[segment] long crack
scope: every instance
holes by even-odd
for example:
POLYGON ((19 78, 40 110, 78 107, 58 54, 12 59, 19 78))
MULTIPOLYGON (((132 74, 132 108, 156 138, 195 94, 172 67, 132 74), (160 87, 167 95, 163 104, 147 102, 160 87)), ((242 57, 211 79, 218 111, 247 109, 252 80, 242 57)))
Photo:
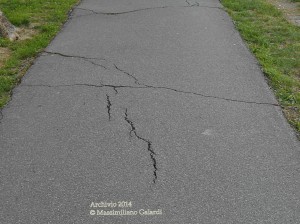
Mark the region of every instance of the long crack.
MULTIPOLYGON (((54 52, 44 51, 44 53, 52 55, 57 55, 62 57, 71 58, 76 58, 81 59, 88 62, 93 64, 94 65, 99 66, 105 69, 109 69, 103 65, 96 63, 90 60, 100 60, 108 62, 108 60, 103 58, 83 57, 85 56, 71 55, 65 54, 58 52, 54 52)), ((119 68, 115 63, 111 63, 115 69, 130 77, 130 78, 134 79, 135 84, 139 85, 143 85, 144 84, 140 84, 137 78, 133 75, 126 71, 119 68)), ((116 88, 115 90, 116 94, 117 94, 116 88)))
POLYGON ((133 10, 118 12, 105 12, 95 11, 95 10, 78 7, 76 9, 88 11, 92 12, 89 14, 74 16, 73 16, 74 18, 77 17, 89 16, 94 14, 107 15, 119 15, 131 13, 142 11, 158 9, 173 8, 185 8, 194 7, 209 8, 222 9, 221 7, 213 6, 204 6, 206 5, 201 6, 198 2, 195 2, 195 4, 191 4, 187 2, 189 4, 185 6, 162 6, 154 7, 142 8, 133 10))
POLYGON ((152 7, 139 9, 127 11, 117 12, 99 12, 94 10, 78 7, 76 9, 88 11, 92 12, 92 13, 84 15, 76 16, 77 17, 88 16, 93 14, 110 15, 118 15, 131 13, 135 12, 148 10, 155 9, 160 9, 170 7, 168 6, 163 6, 159 7, 152 7))
POLYGON ((153 183, 156 183, 157 177, 157 162, 155 156, 156 155, 152 147, 152 145, 151 141, 142 137, 137 134, 136 128, 133 122, 133 121, 130 120, 128 116, 128 110, 126 107, 125 114, 125 118, 124 116, 125 121, 129 124, 131 128, 130 133, 131 134, 133 133, 138 139, 144 141, 146 144, 147 142, 147 150, 149 151, 151 160, 152 160, 152 164, 154 169, 153 172, 153 183))
MULTIPOLYGON (((222 100, 234 102, 245 103, 251 104, 264 105, 279 106, 279 104, 262 102, 250 101, 234 99, 222 97, 210 95, 189 91, 181 90, 169 87, 161 86, 154 86, 141 83, 135 76, 124 70, 119 68, 115 63, 110 63, 113 64, 114 68, 119 71, 133 79, 135 84, 139 85, 140 86, 120 85, 116 85, 104 84, 100 83, 100 85, 92 84, 87 84, 83 83, 75 84, 53 85, 22 85, 25 86, 30 86, 35 87, 33 86, 56 87, 65 87, 78 86, 99 87, 97 88, 106 87, 113 88, 116 94, 118 94, 118 88, 130 88, 135 89, 133 88, 140 89, 146 88, 157 89, 163 89, 185 94, 190 94, 199 96, 207 98, 210 98, 222 100)), ((107 59, 99 58, 87 57, 75 55, 69 55, 58 52, 51 52, 45 51, 45 53, 54 55, 58 55, 63 57, 72 58, 79 58, 85 60, 102 60, 107 62, 108 60, 107 59)))
POLYGON ((204 94, 195 92, 180 90, 168 87, 147 85, 141 86, 120 85, 100 84, 101 85, 92 84, 88 84, 81 83, 77 84, 69 84, 63 85, 65 84, 59 85, 46 85, 42 84, 34 85, 24 84, 21 86, 26 87, 48 87, 50 88, 67 87, 83 86, 90 87, 101 88, 105 87, 112 88, 115 90, 122 88, 139 89, 160 89, 172 91, 179 93, 194 95, 206 98, 210 98, 218 100, 222 100, 232 102, 261 105, 276 106, 280 106, 279 104, 273 103, 251 101, 249 101, 234 99, 227 98, 209 95, 204 94))
POLYGON ((106 94, 107 100, 107 109, 109 120, 110 122, 111 118, 111 110, 112 104, 110 100, 110 98, 108 94, 106 94))
POLYGON ((107 67, 101 64, 97 63, 91 60, 97 60, 106 61, 106 59, 99 58, 87 57, 75 55, 71 55, 63 54, 58 52, 54 52, 44 51, 43 53, 51 55, 57 55, 62 57, 71 58, 76 58, 81 59, 92 64, 96 66, 99 66, 105 69, 106 71, 107 67))

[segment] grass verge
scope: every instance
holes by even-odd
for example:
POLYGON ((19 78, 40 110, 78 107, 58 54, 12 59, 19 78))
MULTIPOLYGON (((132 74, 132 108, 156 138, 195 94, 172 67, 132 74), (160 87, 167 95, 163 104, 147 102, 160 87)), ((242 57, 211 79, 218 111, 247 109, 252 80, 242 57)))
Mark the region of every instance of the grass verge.
POLYGON ((6 52, 6 54, 1 54, 0 81, 0 109, 8 102, 12 88, 20 81, 20 79, 29 67, 38 53, 40 53, 50 42, 60 29, 62 25, 66 20, 68 15, 68 11, 80 0, 0 0, 0 7, 8 19, 16 26, 20 28, 20 40, 12 42, 6 39, 0 38, 0 52, 6 52))
POLYGON ((300 27, 292 24, 286 20, 282 12, 274 6, 269 3, 265 0, 221 0, 222 3, 235 22, 237 28, 253 53, 261 64, 263 71, 267 77, 272 88, 278 100, 281 105, 288 120, 296 130, 300 133, 300 45, 300 27))

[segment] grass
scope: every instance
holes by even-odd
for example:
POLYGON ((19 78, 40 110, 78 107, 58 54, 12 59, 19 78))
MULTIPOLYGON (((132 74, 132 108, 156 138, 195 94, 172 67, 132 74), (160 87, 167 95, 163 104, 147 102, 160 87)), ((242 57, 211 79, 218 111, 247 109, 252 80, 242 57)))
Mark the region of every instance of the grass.
POLYGON ((286 20, 282 12, 274 6, 269 3, 265 0, 222 0, 222 3, 235 22, 237 28, 253 53, 261 64, 263 71, 267 77, 271 86, 274 91, 277 98, 283 109, 288 120, 300 134, 300 45, 300 28, 292 24, 286 20))
POLYGON ((25 31, 19 35, 21 35, 21 39, 12 43, 6 39, 0 38, 0 48, 11 52, 4 57, 1 61, 2 66, 0 68, 0 109, 9 101, 12 88, 19 82, 22 76, 30 66, 33 60, 50 42, 60 29, 63 23, 66 21, 68 12, 72 6, 76 4, 79 0, 0 0, 0 8, 4 13, 11 23, 25 31))

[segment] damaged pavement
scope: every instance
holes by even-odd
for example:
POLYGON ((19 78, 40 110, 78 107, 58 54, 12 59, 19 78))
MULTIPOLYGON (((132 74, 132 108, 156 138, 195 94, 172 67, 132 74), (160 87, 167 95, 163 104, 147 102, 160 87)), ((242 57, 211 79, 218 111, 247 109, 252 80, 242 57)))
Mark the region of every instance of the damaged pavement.
POLYGON ((202 223, 300 223, 298 207, 300 201, 299 144, 294 132, 287 123, 278 104, 263 75, 257 62, 245 45, 231 20, 218 0, 185 1, 181 0, 83 0, 73 11, 63 29, 47 48, 37 59, 13 93, 12 99, 1 112, 0 136, 1 196, 1 223, 202 223), (103 216, 91 215, 90 203, 105 202, 132 201, 132 207, 126 210, 161 210, 163 215, 129 216, 103 216))

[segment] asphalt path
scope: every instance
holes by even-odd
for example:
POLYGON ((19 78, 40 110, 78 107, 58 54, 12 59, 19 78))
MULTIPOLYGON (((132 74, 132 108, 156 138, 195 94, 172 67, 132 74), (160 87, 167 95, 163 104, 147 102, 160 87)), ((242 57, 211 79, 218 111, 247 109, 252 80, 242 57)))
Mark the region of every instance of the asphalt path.
POLYGON ((123 223, 234 224, 300 224, 300 146, 295 134, 288 124, 254 57, 247 48, 228 15, 218 0, 105 0, 84 0, 74 10, 60 33, 37 59, 13 93, 12 101, 1 111, 0 138, 0 204, 0 223, 7 224, 66 224, 123 223))

